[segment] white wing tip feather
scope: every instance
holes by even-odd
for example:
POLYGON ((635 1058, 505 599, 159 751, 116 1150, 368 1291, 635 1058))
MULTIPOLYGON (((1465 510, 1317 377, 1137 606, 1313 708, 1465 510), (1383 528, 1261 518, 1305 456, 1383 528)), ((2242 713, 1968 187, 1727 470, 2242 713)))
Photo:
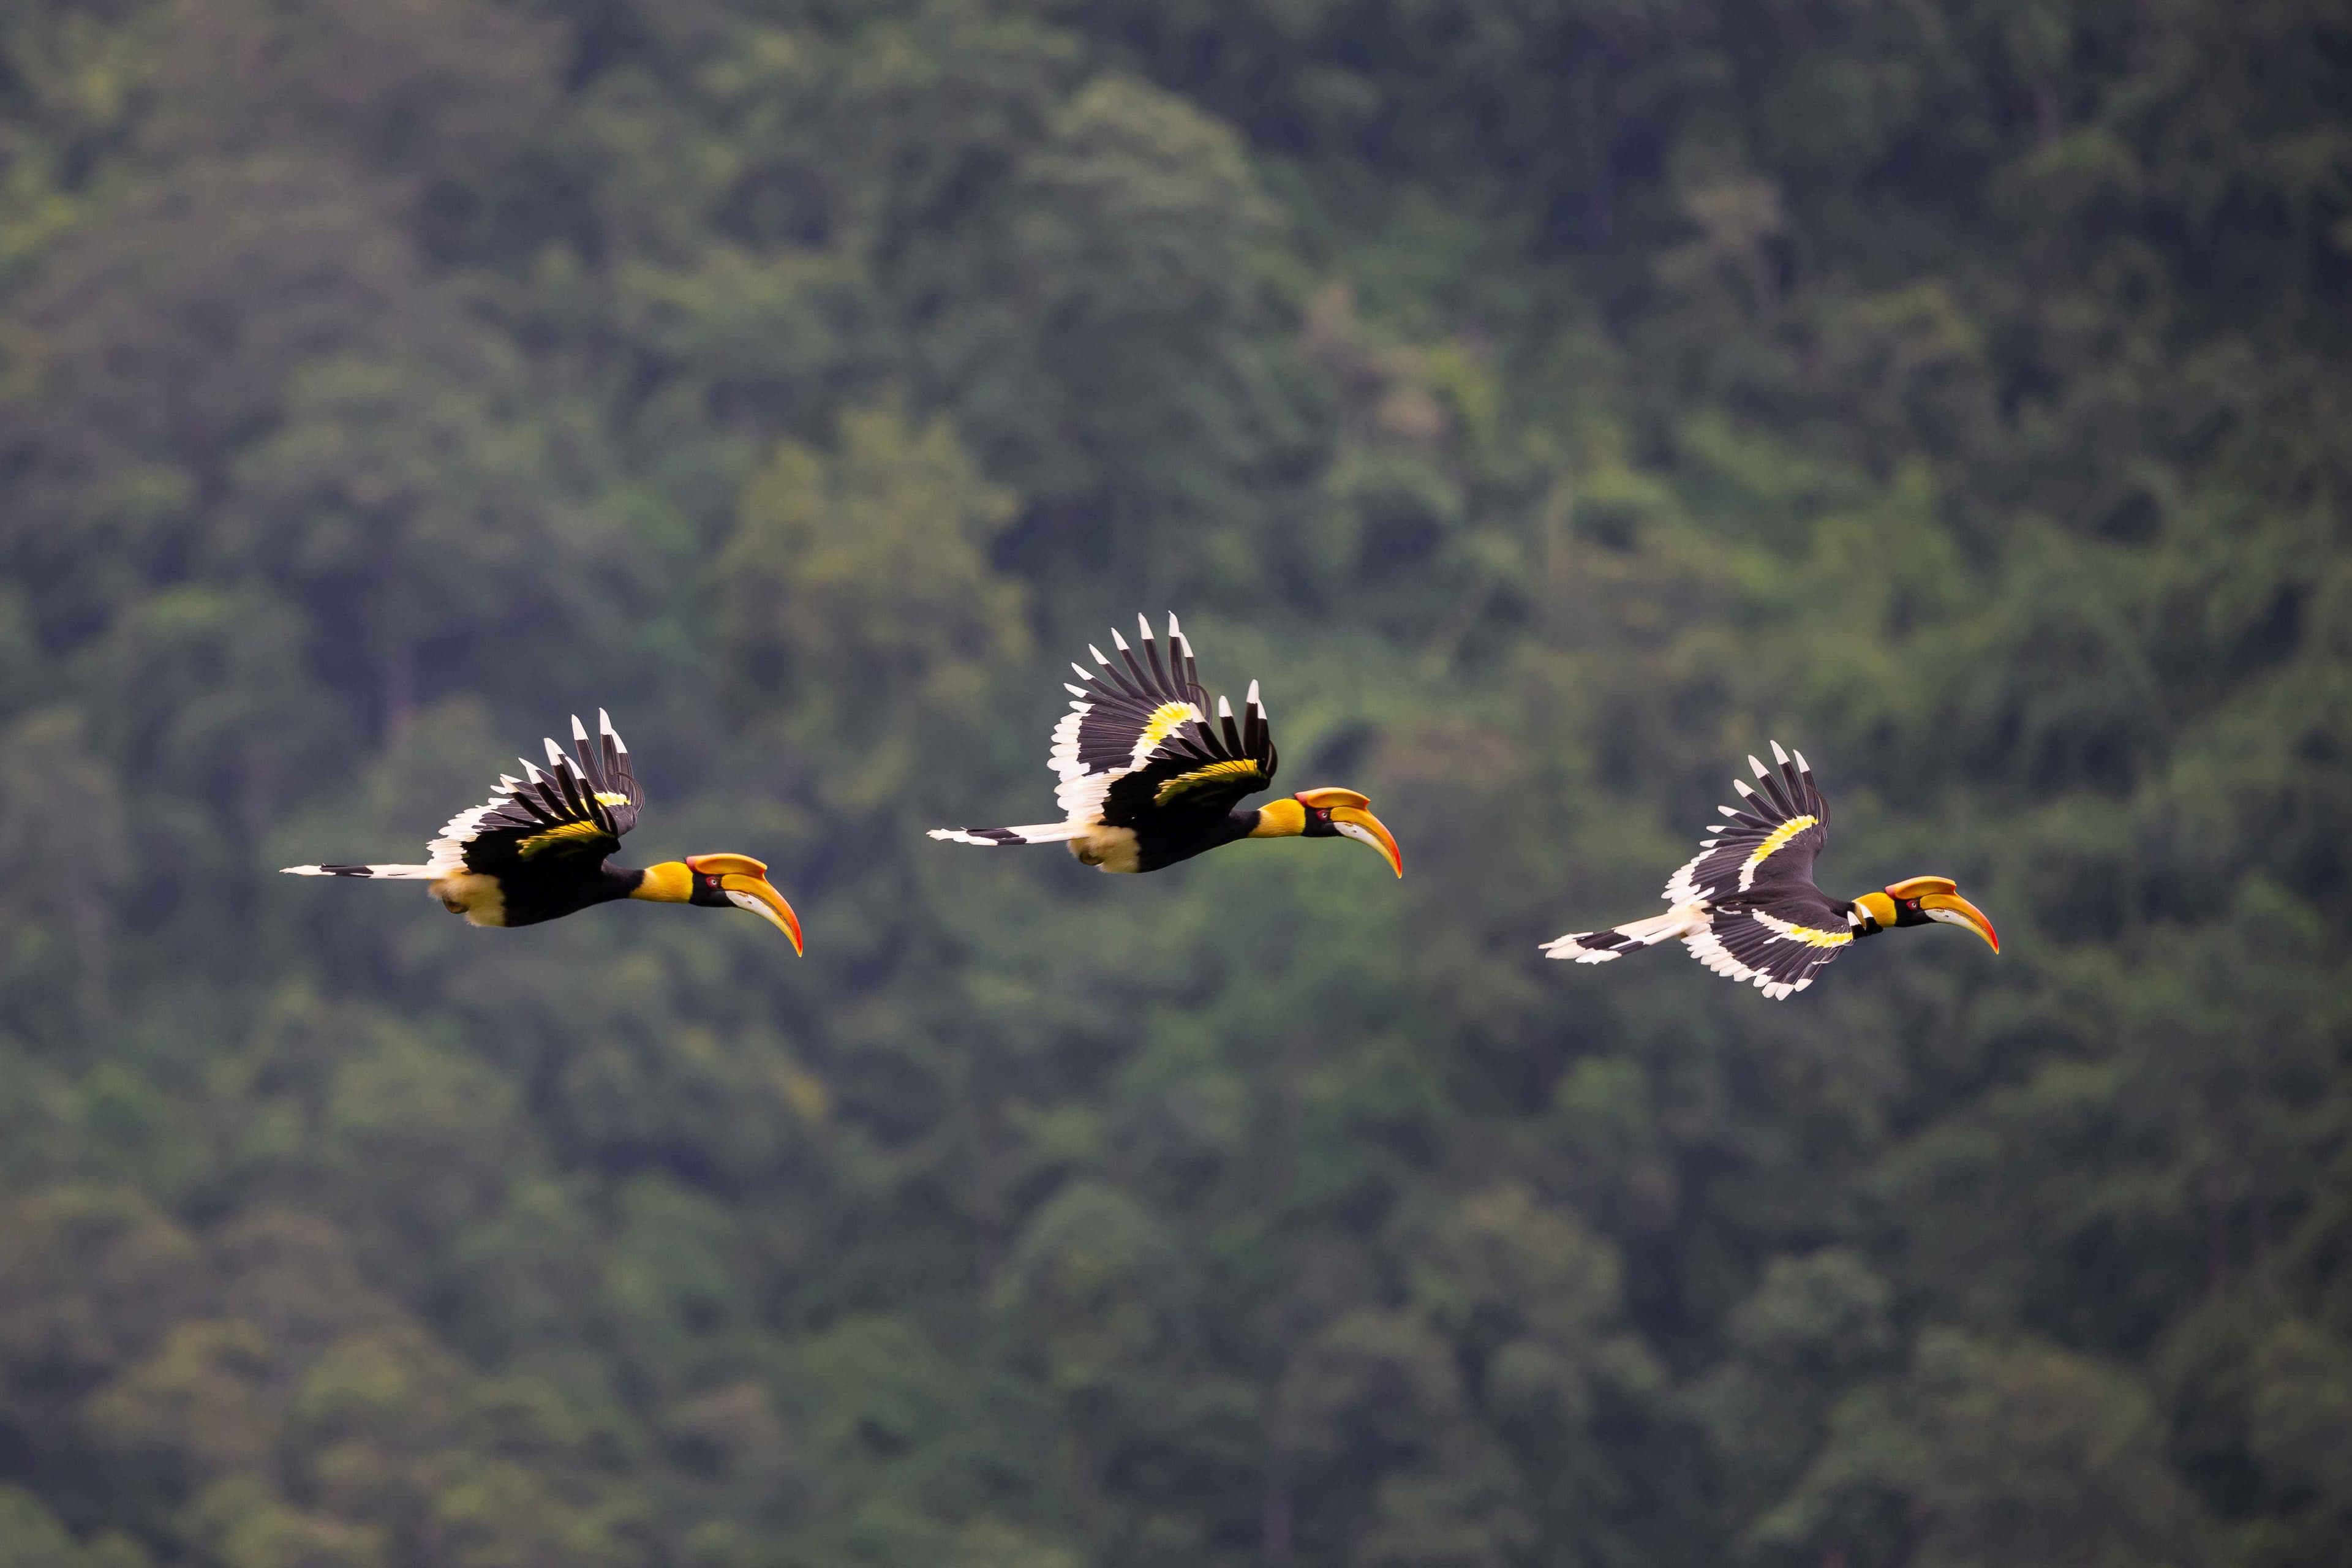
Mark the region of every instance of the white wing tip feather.
POLYGON ((1622 950, 1598 951, 1585 949, 1580 945, 1580 936, 1593 934, 1589 932, 1566 935, 1538 946, 1538 951, 1552 959, 1587 964, 1595 964, 1612 961, 1622 956, 1622 950))
POLYGON ((1790 759, 1776 739, 1769 742, 1776 763, 1786 763, 1790 759))

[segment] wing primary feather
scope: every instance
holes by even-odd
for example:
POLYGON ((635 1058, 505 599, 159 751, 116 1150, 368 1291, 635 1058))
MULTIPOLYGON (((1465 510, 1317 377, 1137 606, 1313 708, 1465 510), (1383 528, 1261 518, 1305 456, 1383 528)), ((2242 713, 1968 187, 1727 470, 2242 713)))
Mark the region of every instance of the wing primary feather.
POLYGON ((583 789, 580 774, 570 760, 559 753, 554 774, 561 795, 575 818, 593 819, 588 792, 583 789))
POLYGON ((625 795, 629 793, 620 787, 621 776, 614 742, 615 739, 611 729, 608 718, 601 709, 599 712, 600 725, 598 742, 604 776, 604 788, 625 795))
POLYGON ((1153 636, 1147 620, 1139 615, 1141 646, 1151 672, 1155 692, 1172 693, 1174 685, 1163 663, 1158 641, 1153 636))
MULTIPOLYGON (((1138 701, 1146 701, 1144 693, 1120 669, 1091 645, 1089 649, 1102 665, 1103 671, 1119 692, 1138 701)), ((1136 668, 1132 654, 1122 636, 1115 629, 1113 635, 1114 645, 1124 663, 1130 668, 1136 668)))
POLYGON ((1781 784, 1777 774, 1769 772, 1759 776, 1765 791, 1778 807, 1781 817, 1785 819, 1797 815, 1794 800, 1784 793, 1781 784))
POLYGON ((540 769, 527 759, 519 759, 526 770, 525 780, 512 793, 512 800, 543 826, 557 819, 549 814, 549 807, 541 798, 545 791, 544 775, 540 769))
POLYGON ((634 814, 644 805, 642 792, 635 780, 628 749, 612 724, 606 712, 599 709, 600 731, 609 742, 607 762, 614 791, 629 802, 634 826, 634 814))
POLYGON ((1117 644, 1121 658, 1133 678, 1133 689, 1139 700, 1150 701, 1151 684, 1132 648, 1120 638, 1117 644))
POLYGON ((1809 811, 1811 803, 1809 794, 1794 763, 1783 753, 1776 742, 1774 745, 1780 777, 1792 805, 1792 812, 1800 814, 1809 811))
POLYGON ((1198 687, 1196 662, 1188 639, 1181 632, 1176 616, 1171 612, 1169 616, 1169 637, 1182 693, 1188 696, 1198 687))
POLYGON ((608 771, 604 766, 600 748, 591 744, 590 738, 581 719, 576 714, 571 716, 575 754, 582 770, 589 782, 591 797, 607 790, 608 771))

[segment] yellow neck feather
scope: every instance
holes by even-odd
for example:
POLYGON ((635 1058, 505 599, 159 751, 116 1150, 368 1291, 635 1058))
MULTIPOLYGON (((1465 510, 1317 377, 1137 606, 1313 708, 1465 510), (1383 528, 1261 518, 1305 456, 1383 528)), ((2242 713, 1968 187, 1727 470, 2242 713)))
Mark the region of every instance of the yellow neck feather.
POLYGON ((1248 836, 1255 837, 1294 837, 1304 833, 1306 822, 1306 808, 1297 798, 1284 798, 1269 802, 1260 808, 1257 821, 1248 836))
POLYGON ((643 879, 628 897, 645 900, 680 903, 690 901, 693 889, 694 874, 684 862, 673 861, 656 864, 645 869, 643 879))

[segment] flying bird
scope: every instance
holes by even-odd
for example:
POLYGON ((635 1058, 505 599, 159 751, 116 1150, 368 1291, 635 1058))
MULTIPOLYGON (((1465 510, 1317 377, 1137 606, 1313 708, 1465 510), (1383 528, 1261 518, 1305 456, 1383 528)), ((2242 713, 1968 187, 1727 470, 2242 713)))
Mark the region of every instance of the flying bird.
POLYGON ((1742 806, 1718 806, 1724 821, 1711 826, 1699 855, 1677 870, 1662 893, 1670 909, 1661 915, 1601 931, 1570 933, 1542 946, 1547 955, 1582 963, 1608 963, 1633 949, 1679 939, 1700 963, 1720 975, 1752 984, 1777 1000, 1807 988, 1822 970, 1850 944, 1890 928, 1948 922, 1972 930, 1998 952, 2000 941, 1988 917, 1958 894, 1954 880, 1941 876, 1916 876, 1849 900, 1832 899, 1814 885, 1811 868, 1825 841, 1829 809, 1801 752, 1792 758, 1773 742, 1776 769, 1748 758, 1762 792, 1735 779, 1742 806))
POLYGON ((1352 838, 1372 847, 1401 878, 1401 855, 1392 835, 1370 811, 1368 796, 1345 788, 1314 788, 1244 809, 1240 801, 1273 784, 1277 754, 1256 683, 1252 681, 1238 722, 1227 698, 1218 698, 1213 724, 1190 645, 1171 614, 1165 657, 1147 621, 1139 616, 1140 654, 1114 630, 1118 664, 1090 646, 1097 670, 1073 664, 1078 683, 1065 683, 1075 700, 1054 730, 1049 763, 1060 780, 1056 801, 1066 819, 1031 826, 932 829, 932 838, 982 847, 1061 842, 1081 861, 1107 872, 1149 872, 1240 839, 1297 837, 1352 838))
POLYGON ((454 816, 430 845, 425 864, 329 864, 284 867, 286 874, 423 881, 446 908, 478 927, 520 927, 559 918, 589 907, 623 899, 748 910, 777 927, 801 952, 803 934, 796 912, 767 879, 765 863, 740 854, 700 855, 636 869, 607 862, 636 821, 642 801, 628 750, 601 709, 597 741, 593 747, 578 716, 571 719, 579 763, 548 738, 546 771, 522 758, 523 778, 502 774, 487 803, 454 816))

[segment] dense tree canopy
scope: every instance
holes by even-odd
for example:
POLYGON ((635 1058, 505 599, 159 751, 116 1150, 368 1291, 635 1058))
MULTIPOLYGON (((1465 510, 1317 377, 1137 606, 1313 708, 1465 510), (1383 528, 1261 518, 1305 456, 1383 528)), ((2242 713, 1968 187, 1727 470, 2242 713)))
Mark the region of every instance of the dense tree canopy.
POLYGON ((2323 0, 19 0, 0 9, 0 1568, 1695 1568, 2324 1567, 2352 1531, 2352 23, 2323 0), (1363 784, 1403 842, 1408 878, 1322 846, 1244 845, 1144 879, 927 843, 923 826, 1038 818, 1062 659, 1139 609, 1182 613, 1213 688, 1266 682, 1292 786, 1363 784), (519 747, 601 704, 628 734, 650 797, 635 858, 730 848, 765 858, 808 921, 805 963, 752 921, 619 908, 519 932, 476 932, 402 889, 293 883, 277 865, 413 854, 519 747), (1540 940, 1646 910, 1740 754, 1801 743, 1837 808, 1829 890, 1948 872, 2000 921, 2003 957, 1944 932, 1874 943, 1777 1005, 1663 952, 1594 971, 1544 963, 1540 940))

